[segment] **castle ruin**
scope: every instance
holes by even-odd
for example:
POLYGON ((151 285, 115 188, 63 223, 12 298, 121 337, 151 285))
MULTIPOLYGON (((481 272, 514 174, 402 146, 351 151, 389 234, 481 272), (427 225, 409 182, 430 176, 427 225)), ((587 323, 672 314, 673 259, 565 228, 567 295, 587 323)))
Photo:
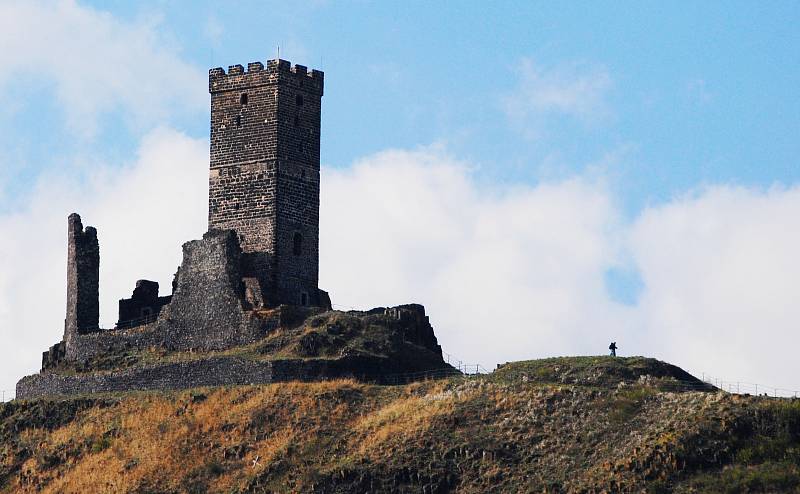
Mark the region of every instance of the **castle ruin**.
MULTIPOLYGON (((152 348, 170 352, 218 351, 257 342, 289 321, 333 309, 328 293, 318 288, 319 240, 321 103, 325 74, 284 60, 271 60, 265 65, 259 62, 208 71, 211 108, 208 231, 201 239, 183 244, 183 259, 172 283, 172 295, 160 296, 158 282, 137 280, 131 299, 119 300, 119 319, 114 329, 99 328, 99 272, 100 252, 97 229, 83 226, 80 216, 72 213, 68 219, 67 306, 63 339, 43 354, 41 374, 25 377, 18 384, 18 398, 110 390, 175 388, 197 385, 267 382, 274 380, 277 363, 206 361, 178 368, 159 366, 116 378, 96 376, 74 378, 47 372, 65 364, 87 362, 110 355, 152 348)), ((421 305, 409 305, 385 310, 385 316, 403 326, 404 338, 430 349, 441 361, 441 351, 421 305)), ((323 362, 308 370, 309 363, 280 363, 282 376, 319 377, 348 371, 348 364, 323 362)))

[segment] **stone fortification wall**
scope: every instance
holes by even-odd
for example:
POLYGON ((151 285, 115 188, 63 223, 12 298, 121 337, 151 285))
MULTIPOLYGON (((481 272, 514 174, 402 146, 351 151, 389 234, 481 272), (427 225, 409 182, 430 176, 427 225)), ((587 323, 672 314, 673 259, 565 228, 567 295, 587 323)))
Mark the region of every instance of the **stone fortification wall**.
POLYGON ((242 253, 236 233, 229 230, 212 230, 204 235, 203 239, 185 243, 183 247, 183 261, 177 275, 175 291, 170 304, 163 309, 157 324, 157 330, 164 333, 164 344, 169 349, 194 348, 208 350, 217 350, 248 343, 265 336, 258 323, 245 313, 244 302, 244 284, 242 280, 241 261, 242 253))
POLYGON ((17 399, 27 399, 46 396, 71 395, 138 390, 180 389, 205 386, 236 385, 267 383, 272 382, 272 367, 270 363, 262 363, 233 358, 215 358, 203 360, 165 364, 90 375, 62 375, 51 373, 44 373, 25 377, 17 383, 17 399))
POLYGON ((66 347, 65 356, 67 360, 75 362, 83 362, 102 355, 117 353, 127 350, 138 350, 153 347, 162 347, 164 333, 157 330, 157 324, 151 324, 129 329, 104 330, 100 332, 78 336, 72 339, 66 347))
MULTIPOLYGON (((130 329, 104 330, 88 334, 76 334, 66 342, 65 357, 71 361, 83 361, 100 355, 127 349, 142 349, 154 346, 177 351, 192 350, 217 350, 255 342, 280 325, 280 312, 271 316, 257 315, 244 308, 244 284, 241 277, 241 252, 236 235, 231 231, 214 230, 204 235, 203 239, 189 242, 183 245, 184 257, 177 276, 175 290, 170 303, 162 308, 155 322, 130 329)), ((52 357, 45 355, 43 360, 50 361, 52 357)))
POLYGON ((210 386, 265 384, 289 381, 315 381, 340 378, 355 378, 363 381, 378 382, 393 382, 398 375, 412 370, 391 359, 362 356, 356 356, 337 359, 297 359, 266 361, 256 361, 233 357, 220 357, 184 362, 168 363, 88 375, 63 375, 47 372, 25 377, 17 383, 16 399, 31 399, 40 397, 130 391, 181 389, 210 386))

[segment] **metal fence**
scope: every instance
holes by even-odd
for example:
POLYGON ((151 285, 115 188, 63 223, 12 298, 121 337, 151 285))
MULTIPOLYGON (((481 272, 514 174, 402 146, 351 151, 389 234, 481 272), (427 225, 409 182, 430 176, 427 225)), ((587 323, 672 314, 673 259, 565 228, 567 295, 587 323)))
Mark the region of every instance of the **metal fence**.
POLYGON ((9 390, 0 390, 0 403, 4 403, 13 400, 15 397, 15 391, 9 390))
POLYGON ((739 381, 730 381, 714 377, 702 372, 702 381, 728 393, 735 394, 776 397, 791 398, 798 398, 800 395, 800 390, 794 390, 776 387, 755 383, 739 381))
POLYGON ((446 352, 442 352, 443 357, 447 363, 453 366, 460 372, 468 375, 487 374, 490 372, 480 364, 472 364, 465 362, 446 352))

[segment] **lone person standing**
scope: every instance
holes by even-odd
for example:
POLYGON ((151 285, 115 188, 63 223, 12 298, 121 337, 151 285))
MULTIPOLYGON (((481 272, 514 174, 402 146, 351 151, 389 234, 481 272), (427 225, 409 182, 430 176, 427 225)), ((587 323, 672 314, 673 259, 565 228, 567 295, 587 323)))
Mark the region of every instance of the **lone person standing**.
POLYGON ((610 354, 612 357, 616 357, 616 351, 617 347, 616 342, 612 342, 609 346, 610 352, 611 350, 610 354))

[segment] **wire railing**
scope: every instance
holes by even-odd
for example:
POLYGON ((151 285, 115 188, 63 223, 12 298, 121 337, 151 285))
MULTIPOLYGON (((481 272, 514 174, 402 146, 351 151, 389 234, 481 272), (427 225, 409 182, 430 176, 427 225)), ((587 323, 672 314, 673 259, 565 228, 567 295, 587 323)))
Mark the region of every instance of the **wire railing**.
POLYGON ((730 381, 717 378, 702 372, 702 381, 712 385, 719 389, 732 394, 792 398, 798 398, 800 395, 800 390, 796 390, 781 388, 755 383, 740 381, 730 381))
POLYGON ((0 390, 0 403, 4 403, 10 401, 12 401, 15 397, 15 391, 9 390, 0 390))
POLYGON ((337 310, 354 311, 361 311, 364 309, 358 309, 354 307, 345 305, 338 304, 334 304, 332 303, 331 305, 333 309, 337 310))
POLYGON ((415 382, 434 380, 444 379, 456 377, 471 377, 451 367, 424 371, 392 374, 382 375, 377 379, 378 383, 388 385, 398 385, 407 384, 415 382))
POLYGON ((460 372, 468 375, 487 374, 490 372, 482 364, 474 364, 468 363, 451 354, 442 351, 442 355, 446 362, 448 364, 456 368, 460 372))

